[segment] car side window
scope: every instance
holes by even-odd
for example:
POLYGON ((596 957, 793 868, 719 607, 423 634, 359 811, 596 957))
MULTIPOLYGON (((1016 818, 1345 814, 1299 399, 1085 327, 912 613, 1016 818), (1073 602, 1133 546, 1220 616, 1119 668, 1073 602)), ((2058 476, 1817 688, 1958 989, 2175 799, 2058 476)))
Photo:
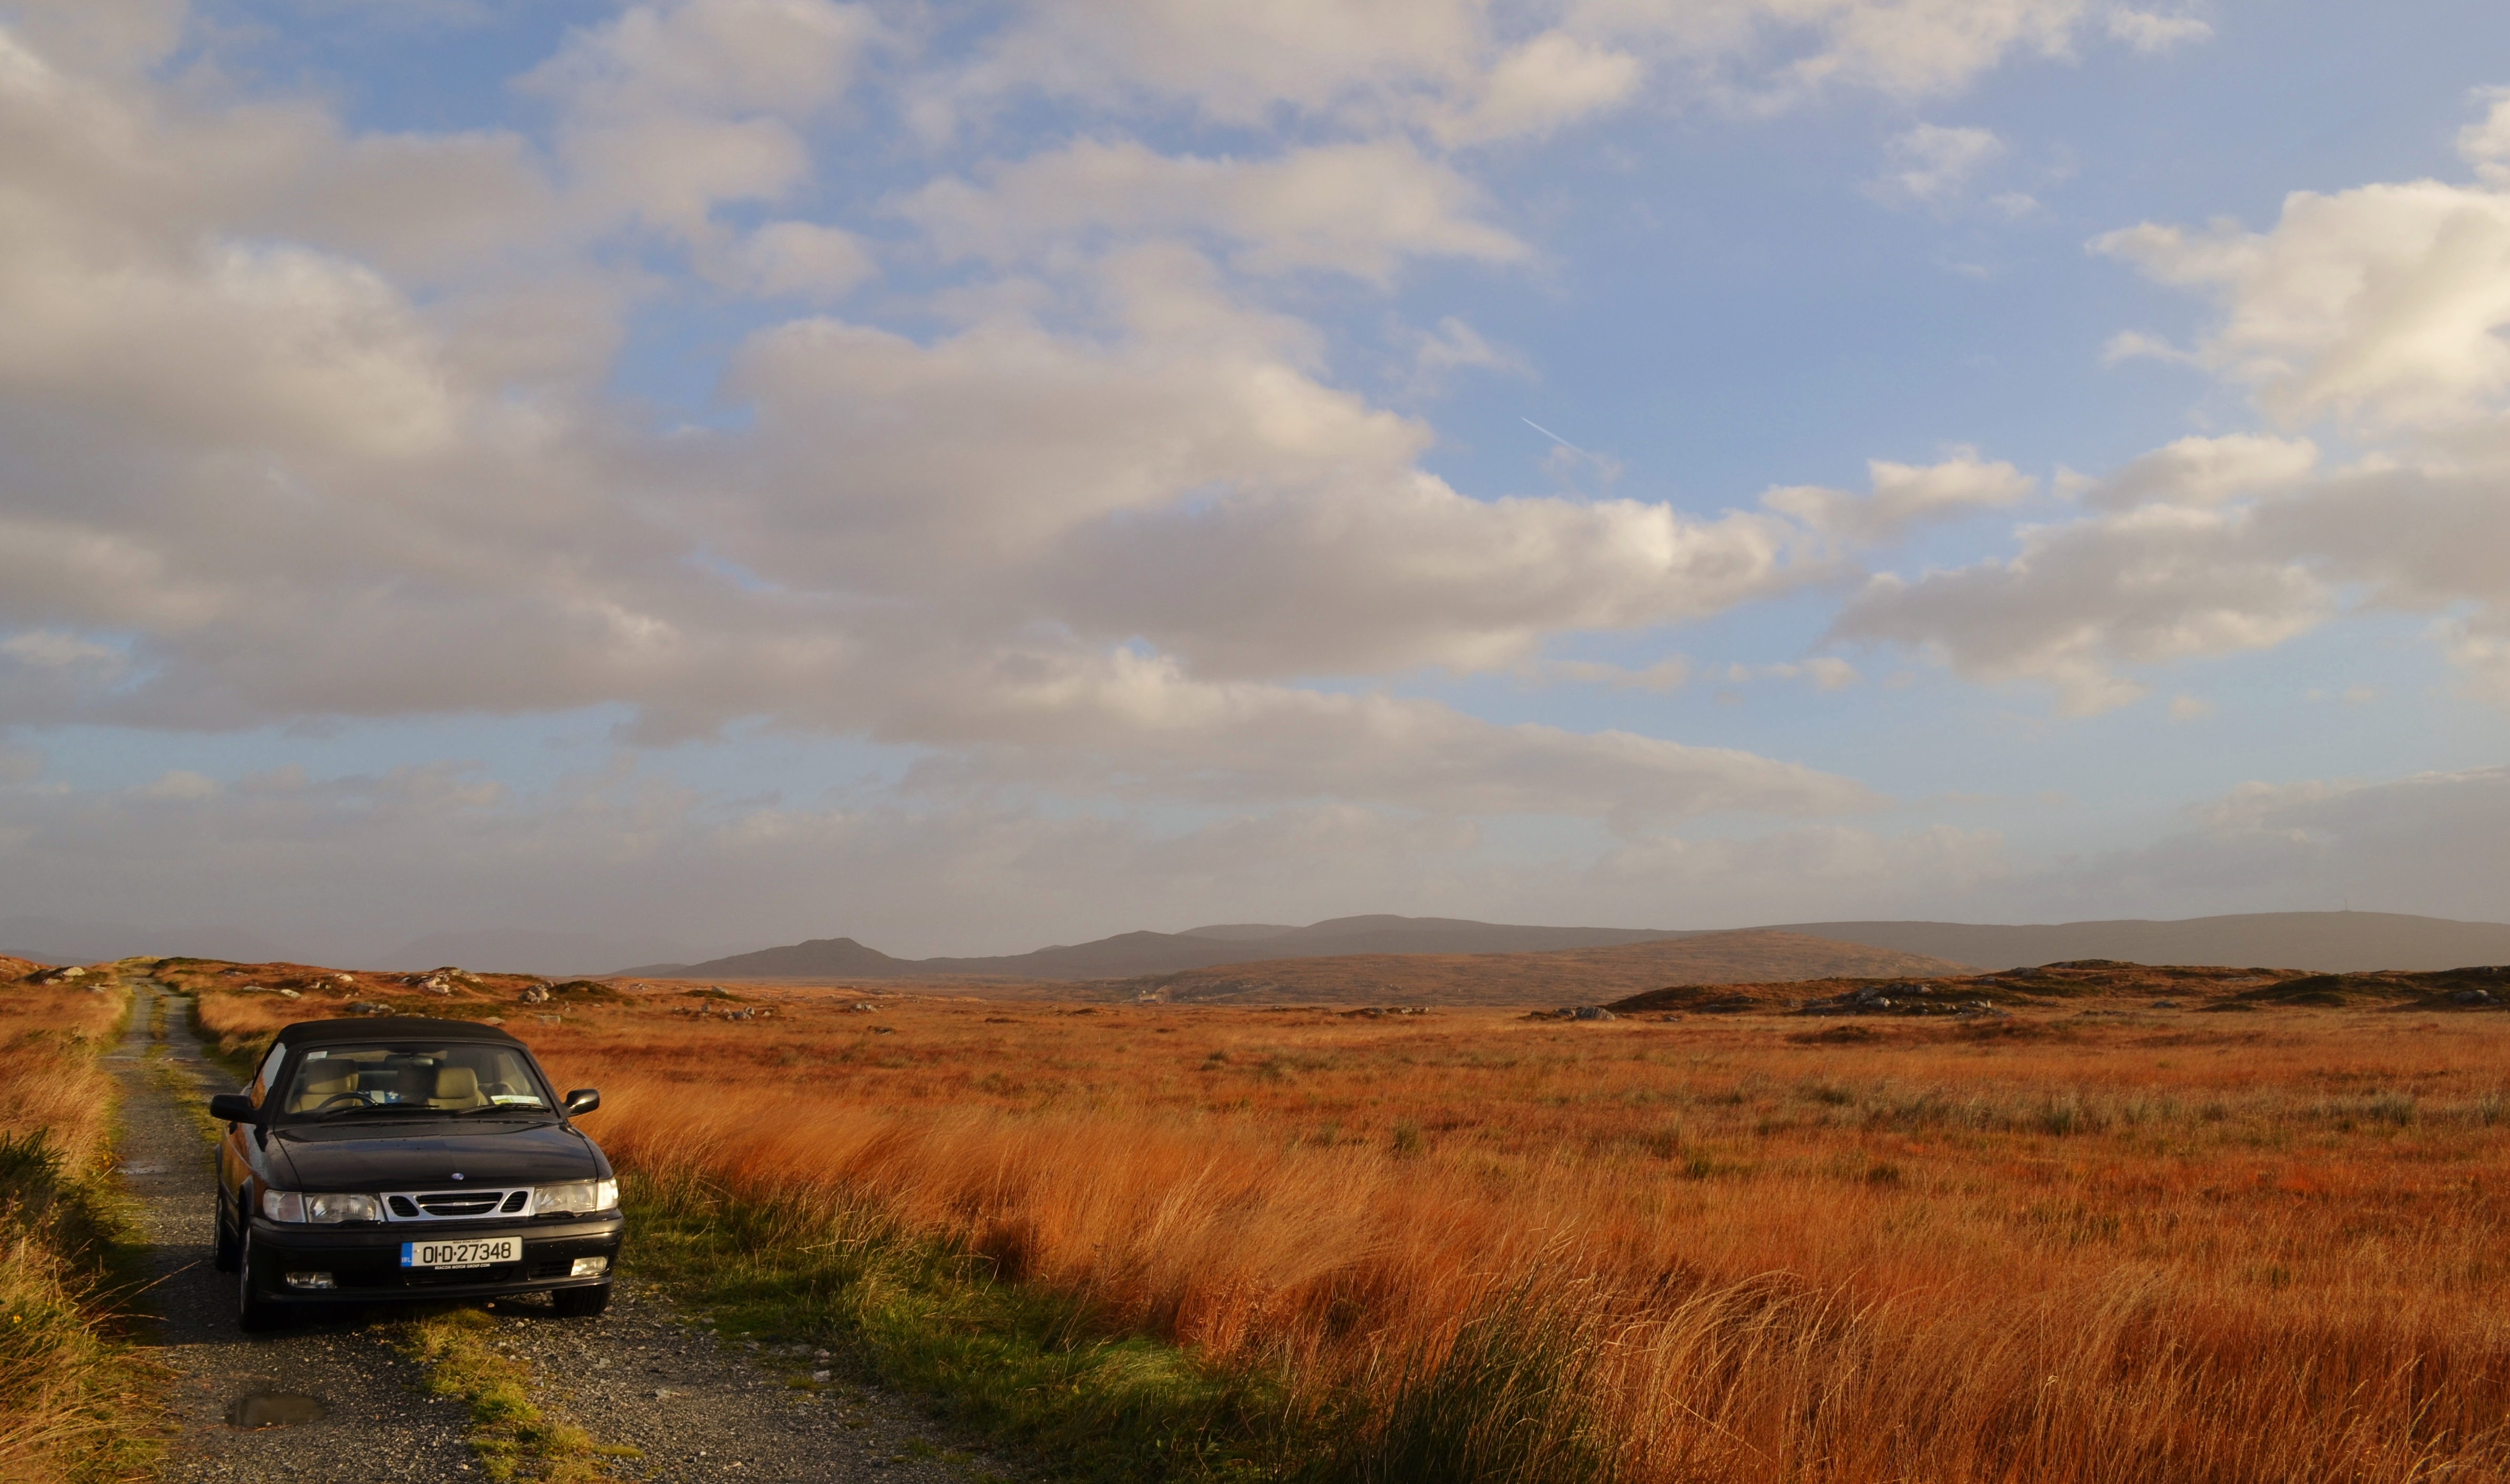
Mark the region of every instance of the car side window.
POLYGON ((276 1079, 286 1054, 286 1047, 280 1044, 275 1044, 265 1060, 256 1071, 252 1086, 247 1090, 257 1104, 265 1097, 276 1079))

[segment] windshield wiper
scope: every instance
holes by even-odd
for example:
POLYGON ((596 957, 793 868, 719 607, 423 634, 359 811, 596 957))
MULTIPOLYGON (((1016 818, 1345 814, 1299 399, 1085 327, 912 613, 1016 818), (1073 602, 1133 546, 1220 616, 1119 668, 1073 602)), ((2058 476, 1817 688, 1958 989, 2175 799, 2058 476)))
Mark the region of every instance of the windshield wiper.
POLYGON ((319 1119, 327 1120, 353 1114, 365 1114, 383 1112, 411 1116, 444 1117, 453 1116, 452 1110, 435 1109, 419 1104, 385 1103, 351 1105, 316 1115, 319 1119))
POLYGON ((450 1117, 467 1118, 489 1114, 500 1114, 512 1117, 547 1117, 551 1111, 545 1108, 503 1105, 489 1105, 476 1108, 449 1112, 450 1117))

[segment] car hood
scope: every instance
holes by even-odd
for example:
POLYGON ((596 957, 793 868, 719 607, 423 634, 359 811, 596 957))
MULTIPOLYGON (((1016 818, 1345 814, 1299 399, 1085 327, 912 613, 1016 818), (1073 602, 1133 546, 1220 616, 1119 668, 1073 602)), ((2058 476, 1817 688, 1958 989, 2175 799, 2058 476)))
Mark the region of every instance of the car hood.
POLYGON ((463 1185, 508 1186, 604 1177, 611 1171, 592 1141, 567 1125, 549 1123, 451 1129, 436 1123, 416 1123, 361 1128, 318 1125, 278 1130, 272 1141, 293 1172, 296 1189, 353 1192, 381 1192, 452 1187, 458 1174, 463 1185))

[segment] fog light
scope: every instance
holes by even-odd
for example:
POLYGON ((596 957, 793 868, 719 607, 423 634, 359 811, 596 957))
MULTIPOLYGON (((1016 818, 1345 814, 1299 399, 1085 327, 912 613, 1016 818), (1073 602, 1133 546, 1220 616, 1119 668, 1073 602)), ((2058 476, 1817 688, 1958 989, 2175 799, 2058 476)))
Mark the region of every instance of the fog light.
POLYGON ((573 1261, 570 1276, 579 1278, 603 1276, 607 1272, 608 1258, 601 1256, 578 1257, 573 1261))
POLYGON ((332 1289, 335 1285, 333 1275, 327 1272, 292 1272, 285 1274, 285 1280, 287 1287, 297 1289, 332 1289))

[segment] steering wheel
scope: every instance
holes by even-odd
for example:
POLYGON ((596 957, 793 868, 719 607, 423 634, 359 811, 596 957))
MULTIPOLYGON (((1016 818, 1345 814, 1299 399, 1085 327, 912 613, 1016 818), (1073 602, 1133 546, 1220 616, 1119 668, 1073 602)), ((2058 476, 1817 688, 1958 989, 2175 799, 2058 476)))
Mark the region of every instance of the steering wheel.
POLYGON ((355 1091, 345 1091, 332 1094, 311 1111, 318 1113, 328 1111, 334 1107, 346 1104, 364 1105, 367 1100, 362 1093, 355 1091))

